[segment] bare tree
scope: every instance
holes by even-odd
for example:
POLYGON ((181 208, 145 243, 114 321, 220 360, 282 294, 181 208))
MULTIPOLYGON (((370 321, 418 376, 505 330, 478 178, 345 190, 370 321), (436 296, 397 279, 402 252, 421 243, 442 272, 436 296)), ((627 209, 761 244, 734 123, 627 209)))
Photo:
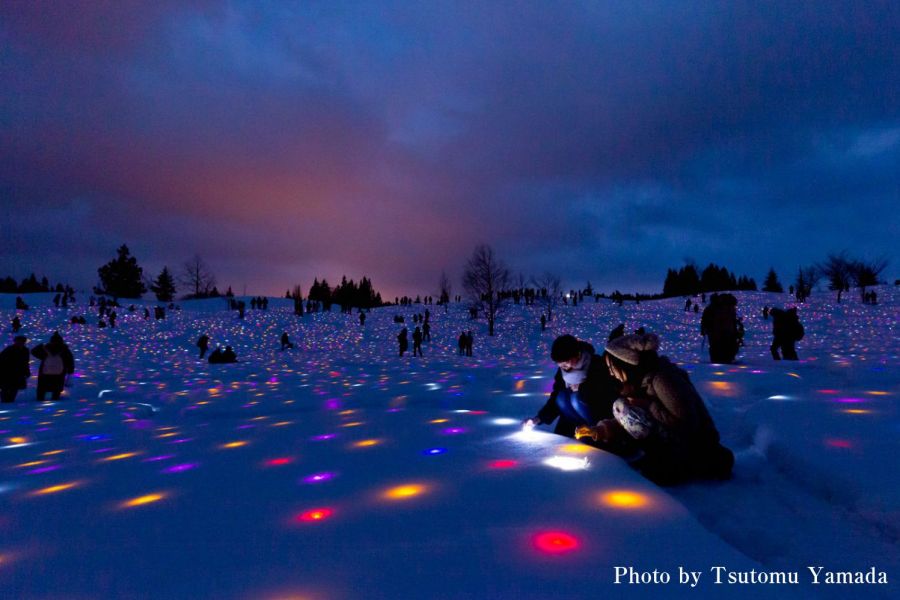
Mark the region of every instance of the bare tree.
POLYGON ((509 271, 503 262, 496 258, 491 247, 482 243, 475 248, 474 252, 467 262, 463 276, 463 286, 469 296, 473 305, 483 311, 487 317, 490 337, 494 335, 494 326, 497 315, 503 304, 502 292, 508 288, 510 277, 509 271))
POLYGON ((798 274, 795 283, 795 291, 797 302, 803 302, 812 292, 812 290, 821 278, 822 274, 817 266, 813 265, 805 267, 799 267, 798 274))
POLYGON ((445 312, 449 311, 449 306, 452 289, 452 283, 444 270, 442 271, 439 283, 439 303, 443 304, 445 308, 445 312))
POLYGON ((856 285, 861 288, 861 298, 865 302, 866 287, 878 285, 881 273, 885 270, 888 264, 888 259, 883 257, 872 261, 857 260, 851 262, 851 276, 856 285))
POLYGON ((183 264, 183 271, 180 280, 181 283, 194 291, 193 297, 203 297, 209 295, 216 284, 216 278, 207 265, 199 255, 195 255, 183 264))
POLYGON ((852 271, 853 263, 847 257, 846 251, 839 254, 829 254, 826 260, 818 265, 818 269, 829 281, 829 289, 838 292, 837 298, 837 302, 840 303, 843 292, 849 289, 852 279, 852 271))
POLYGON ((537 301, 547 309, 547 321, 552 320, 553 311, 560 301, 562 293, 561 284, 561 280, 559 276, 550 272, 546 272, 542 275, 532 281, 536 289, 537 301))

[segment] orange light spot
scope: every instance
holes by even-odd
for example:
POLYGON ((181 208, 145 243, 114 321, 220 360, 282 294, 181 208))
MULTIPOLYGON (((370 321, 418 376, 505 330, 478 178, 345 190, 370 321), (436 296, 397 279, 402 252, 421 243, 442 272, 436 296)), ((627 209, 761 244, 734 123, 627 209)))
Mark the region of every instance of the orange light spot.
POLYGON ((24 437, 13 437, 8 439, 11 444, 23 444, 28 442, 28 438, 24 437))
POLYGON ((515 389, 516 391, 520 391, 524 388, 525 384, 525 380, 518 380, 515 385, 515 389))
POLYGON ((591 452, 592 448, 585 444, 565 444, 560 447, 561 451, 574 454, 587 454, 591 452))
POLYGON ((438 424, 445 423, 449 422, 449 419, 443 418, 439 418, 441 419, 434 419, 429 421, 430 424, 438 424))
POLYGON ((426 486, 419 484, 408 484, 388 489, 384 494, 385 499, 400 500, 409 498, 423 494, 427 490, 426 486))
POLYGON ((31 495, 45 495, 52 494, 68 490, 73 488, 79 485, 79 482, 69 482, 48 487, 33 491, 31 495))
POLYGON ((225 449, 229 449, 241 447, 247 445, 248 442, 244 441, 235 441, 227 443, 221 445, 220 448, 225 449))
POLYGON ((360 426, 364 424, 363 422, 351 422, 349 423, 343 424, 342 427, 355 427, 360 426))
POLYGON ((121 460, 133 457, 138 455, 138 452, 129 452, 127 453, 122 453, 114 455, 109 456, 102 459, 101 460, 106 462, 110 461, 114 461, 121 460))
POLYGON ((313 522, 325 520, 333 515, 334 511, 328 508, 319 508, 307 511, 297 516, 295 520, 302 522, 313 522))
POLYGON ((140 506, 156 502, 166 498, 165 494, 159 493, 153 493, 130 499, 121 503, 120 508, 128 508, 140 506))
POLYGON ((369 447, 377 445, 381 443, 381 441, 377 439, 369 439, 365 440, 362 440, 354 443, 353 446, 358 448, 369 447))
POLYGON ((602 503, 614 508, 629 509, 634 509, 643 508, 649 505, 650 501, 647 496, 634 491, 624 490, 614 490, 602 493, 600 497, 602 503))

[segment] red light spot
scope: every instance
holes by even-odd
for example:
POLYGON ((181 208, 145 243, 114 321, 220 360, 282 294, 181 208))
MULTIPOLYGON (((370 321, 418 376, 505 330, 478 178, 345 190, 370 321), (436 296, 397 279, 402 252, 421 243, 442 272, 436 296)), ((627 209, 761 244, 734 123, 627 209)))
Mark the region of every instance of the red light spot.
POLYGON ((294 459, 286 457, 281 458, 276 458, 266 461, 266 466, 283 466, 292 463, 294 459))
POLYGON ((295 520, 299 522, 312 522, 325 520, 333 515, 333 510, 326 508, 319 508, 307 511, 297 516, 295 520))
POLYGON ((826 440, 826 444, 831 447, 838 448, 847 449, 852 448, 852 444, 849 440, 837 439, 832 438, 826 440))
POLYGON ((487 411, 481 410, 473 410, 469 412, 469 414, 476 415, 482 415, 487 414, 487 411))
POLYGON ((507 459, 502 459, 498 460, 495 460, 489 463, 489 467, 493 469, 508 469, 516 467, 519 463, 515 460, 507 459))
POLYGON ((578 549, 580 544, 577 538, 565 532, 545 532, 535 536, 534 541, 535 547, 542 552, 550 554, 563 554, 571 552, 578 549))
POLYGON ((830 389, 821 389, 817 391, 822 394, 835 394, 839 393, 838 390, 830 389))

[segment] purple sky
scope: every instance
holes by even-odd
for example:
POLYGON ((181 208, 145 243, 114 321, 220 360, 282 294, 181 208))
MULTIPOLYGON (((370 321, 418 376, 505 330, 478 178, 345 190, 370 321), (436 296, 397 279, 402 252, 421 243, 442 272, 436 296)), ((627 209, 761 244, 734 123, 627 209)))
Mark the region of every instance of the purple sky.
POLYGON ((96 282, 96 269, 126 242, 150 276, 200 253, 225 287, 275 295, 299 281, 306 290, 314 277, 369 276, 384 295, 435 293, 442 268, 458 283, 463 264, 476 244, 488 241, 517 274, 557 272, 568 286, 590 281, 600 289, 659 291, 667 267, 714 261, 760 280, 772 265, 786 284, 798 267, 844 249, 864 258, 889 257, 888 279, 900 274, 900 2, 353 2, 40 2, 8 0, 0 4, 0 272, 22 278, 32 271, 86 288, 96 282))

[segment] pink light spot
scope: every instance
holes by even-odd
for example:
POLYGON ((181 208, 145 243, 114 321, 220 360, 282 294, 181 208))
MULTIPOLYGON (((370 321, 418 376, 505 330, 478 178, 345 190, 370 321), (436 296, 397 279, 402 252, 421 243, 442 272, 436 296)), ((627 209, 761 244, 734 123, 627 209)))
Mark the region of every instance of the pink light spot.
POLYGON ((569 533, 557 531, 539 533, 533 539, 535 547, 540 551, 549 554, 557 555, 564 554, 577 550, 580 546, 580 541, 569 533))
POLYGON ((515 468, 518 464, 517 460, 507 459, 501 459, 490 462, 488 466, 493 469, 506 469, 515 468))
POLYGON ((826 445, 834 448, 849 449, 853 446, 852 442, 842 439, 830 438, 825 440, 826 445))
POLYGON ((291 463, 294 459, 287 457, 282 457, 280 458, 276 458, 268 460, 264 463, 268 466, 283 466, 291 463))
POLYGON ((301 513, 295 517, 295 521, 300 522, 313 522, 325 520, 331 517, 334 511, 329 508, 317 508, 301 513))

